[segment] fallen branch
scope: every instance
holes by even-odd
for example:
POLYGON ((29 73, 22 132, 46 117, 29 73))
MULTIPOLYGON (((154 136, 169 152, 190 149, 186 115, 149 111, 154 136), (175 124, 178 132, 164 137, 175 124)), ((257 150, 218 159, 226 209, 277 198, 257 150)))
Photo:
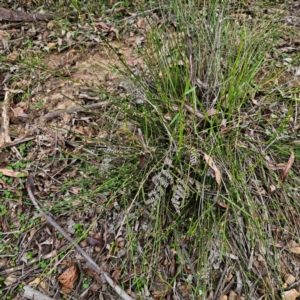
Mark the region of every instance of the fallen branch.
POLYGON ((21 22, 44 21, 52 20, 54 18, 52 14, 48 13, 44 14, 36 13, 31 13, 19 11, 14 11, 6 9, 2 7, 0 7, 0 21, 16 21, 21 22))
POLYGON ((26 185, 27 191, 30 199, 33 204, 40 214, 45 218, 47 222, 51 225, 61 234, 62 234, 65 239, 71 243, 78 252, 87 262, 88 266, 98 273, 103 275, 109 284, 115 291, 119 296, 125 300, 133 300, 127 293, 122 290, 120 286, 116 285, 116 283, 109 277, 107 273, 103 271, 103 269, 99 267, 91 257, 76 243, 65 231, 54 219, 46 214, 40 207, 37 201, 34 196, 34 192, 35 188, 32 176, 29 174, 27 178, 26 185))
POLYGON ((53 119, 63 114, 69 114, 87 110, 92 110, 106 106, 111 105, 111 102, 105 101, 104 102, 100 102, 88 105, 78 107, 74 107, 69 109, 65 109, 52 112, 45 115, 40 118, 42 120, 48 121, 53 119))

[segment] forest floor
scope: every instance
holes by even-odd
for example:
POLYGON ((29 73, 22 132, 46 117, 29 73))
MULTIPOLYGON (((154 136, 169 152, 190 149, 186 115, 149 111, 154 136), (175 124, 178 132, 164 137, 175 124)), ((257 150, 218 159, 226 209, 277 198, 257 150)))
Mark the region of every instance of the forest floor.
POLYGON ((285 299, 292 300, 300 296, 300 228, 299 151, 300 49, 300 0, 274 4, 270 1, 222 1, 211 4, 201 1, 186 4, 176 1, 123 1, 99 5, 94 1, 3 1, 0 6, 10 10, 53 14, 53 18, 42 21, 19 21, 5 20, 0 22, 0 95, 1 99, 0 174, 0 299, 285 299), (79 245, 89 259, 78 250, 79 245))

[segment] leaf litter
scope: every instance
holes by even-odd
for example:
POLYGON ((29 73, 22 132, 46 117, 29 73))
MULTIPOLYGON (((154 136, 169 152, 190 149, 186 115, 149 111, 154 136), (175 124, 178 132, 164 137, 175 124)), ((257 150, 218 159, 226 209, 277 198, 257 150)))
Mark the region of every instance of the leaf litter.
MULTIPOLYGON (((132 146, 138 144, 140 140, 135 124, 126 124, 124 115, 118 111, 119 105, 105 105, 96 111, 76 111, 71 109, 107 99, 110 95, 119 100, 126 98, 129 92, 120 85, 120 77, 106 66, 113 62, 116 68, 121 68, 116 55, 124 55, 129 66, 136 69, 143 63, 134 53, 135 47, 142 47, 144 39, 143 32, 148 28, 142 18, 133 24, 132 36, 119 44, 119 31, 116 26, 104 21, 95 21, 96 29, 113 42, 116 51, 111 51, 105 43, 101 44, 99 39, 89 26, 77 24, 79 38, 75 37, 72 31, 66 32, 60 31, 53 20, 44 25, 24 24, 27 36, 32 41, 31 50, 38 54, 48 51, 38 67, 27 72, 28 65, 18 64, 21 56, 26 56, 31 54, 11 52, 13 47, 26 45, 26 40, 16 24, 7 24, 3 29, 1 54, 7 55, 7 61, 1 64, 6 73, 2 81, 1 95, 5 96, 8 86, 12 95, 11 112, 5 112, 10 116, 9 134, 14 140, 5 139, 10 153, 1 153, 1 159, 5 167, 13 162, 15 171, 3 168, 3 176, 15 177, 14 181, 0 179, 2 189, 9 192, 5 196, 6 201, 0 217, 3 243, 7 245, 19 245, 15 267, 9 255, 2 257, 1 274, 7 274, 4 282, 10 289, 2 289, 6 296, 16 290, 19 284, 37 284, 43 294, 55 297, 57 280, 63 285, 58 289, 61 295, 72 293, 76 297, 86 297, 90 299, 97 293, 110 295, 98 273, 89 267, 79 268, 76 263, 79 257, 71 251, 66 252, 70 246, 53 228, 45 224, 43 219, 37 211, 30 211, 28 203, 14 202, 25 197, 13 185, 25 188, 20 176, 34 170, 36 184, 34 194, 43 204, 43 209, 53 215, 71 236, 88 234, 85 240, 81 241, 94 258, 100 253, 98 262, 105 271, 110 273, 115 284, 130 281, 130 274, 136 274, 144 283, 142 299, 159 299, 163 297, 170 299, 172 288, 167 280, 180 270, 187 275, 176 288, 177 299, 189 299, 190 285, 186 284, 194 275, 191 270, 198 259, 197 255, 187 254, 180 263, 175 262, 176 252, 167 245, 162 246, 160 274, 154 276, 151 289, 147 290, 147 280, 143 281, 142 272, 131 263, 124 265, 128 256, 127 233, 123 223, 124 215, 118 202, 128 190, 103 194, 98 193, 91 199, 87 198, 82 185, 64 186, 66 177, 71 181, 79 177, 87 181, 93 172, 81 168, 79 163, 83 157, 99 168, 106 166, 107 174, 124 164, 122 157, 136 157, 141 169, 145 168, 147 161, 143 147, 137 146, 138 150, 132 151, 132 146), (64 270, 60 265, 55 264, 60 275, 51 274, 42 280, 34 274, 42 274, 49 259, 57 258, 59 254, 68 256, 71 266, 64 270), (36 232, 31 234, 28 230, 9 231, 12 223, 16 229, 23 225, 17 218, 23 212, 29 224, 37 225, 36 232), (82 288, 76 289, 76 283, 84 271, 96 282, 86 292, 82 288), (110 203, 103 209, 96 204, 106 204, 111 197, 116 199, 115 203, 110 203), (104 144, 99 143, 95 136, 108 137, 104 144), (45 116, 58 110, 60 114, 45 120, 45 116), (88 47, 82 52, 75 49, 82 44, 88 47), (16 72, 19 77, 18 82, 10 79, 16 72), (106 220, 98 221, 98 215, 105 216, 106 220), (83 202, 89 202, 90 208, 83 207, 83 202), (30 90, 30 96, 23 97, 26 90, 30 90), (114 127, 107 126, 114 117, 114 127), (66 200, 60 207, 60 199, 66 200), (122 232, 125 238, 121 236, 115 232, 122 232), (8 260, 13 269, 8 269, 8 260), (9 276, 5 270, 14 273, 9 276), (103 89, 99 93, 99 84, 103 89), (86 153, 93 156, 93 161, 86 153), (26 273, 21 272, 25 266, 26 273), (6 33, 12 37, 8 39, 6 33)), ((231 299, 240 299, 241 286, 246 284, 238 271, 233 274, 219 254, 220 247, 217 236, 208 260, 213 269, 202 275, 211 277, 216 292, 231 299)), ((129 218, 137 219, 135 232, 152 236, 152 227, 147 210, 133 211, 129 218)), ((288 287, 294 283, 292 277, 299 278, 297 271, 298 257, 292 258, 285 253, 284 262, 292 270, 283 277, 288 287)), ((265 266, 264 259, 256 251, 251 259, 245 256, 245 260, 262 273, 265 266)), ((219 189, 221 184, 221 174, 213 159, 205 153, 205 160, 212 169, 219 189)), ((295 288, 283 292, 284 299, 295 299, 299 294, 295 288)), ((294 162, 292 154, 280 178, 284 181, 294 162)), ((235 231, 238 238, 245 240, 246 225, 240 220, 240 230, 235 231)), ((232 267, 238 263, 233 251, 226 254, 232 267)), ((285 40, 282 51, 295 52, 285 40)), ((289 251, 297 256, 297 243, 293 242, 289 251)), ((134 298, 139 297, 127 284, 127 293, 134 298)), ((139 248, 143 253, 145 240, 141 236, 139 248)), ((245 243, 243 247, 246 254, 251 252, 250 246, 245 243)), ((90 190, 98 188, 96 180, 90 184, 90 190)), ((265 118, 268 123, 268 114, 263 104, 265 118)), ((268 108, 271 115, 278 107, 268 108)), ((208 110, 210 116, 215 114, 215 110, 208 110)), ((255 138, 249 128, 249 137, 255 138)), ((290 73, 298 73, 292 67, 290 73)), ((191 244, 192 240, 186 240, 185 244, 191 244)), ((109 179, 103 174, 101 180, 109 179)), ((106 299, 115 299, 112 294, 106 299)))

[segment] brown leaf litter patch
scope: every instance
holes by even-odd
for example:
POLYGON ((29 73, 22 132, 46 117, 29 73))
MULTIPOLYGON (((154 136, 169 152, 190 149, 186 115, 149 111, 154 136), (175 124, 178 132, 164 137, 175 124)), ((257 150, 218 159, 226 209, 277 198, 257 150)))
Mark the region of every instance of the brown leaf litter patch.
MULTIPOLYGON (((86 144, 86 150, 100 158, 91 158, 89 154, 86 158, 89 163, 104 170, 109 167, 110 159, 106 162, 101 157, 102 152, 115 153, 107 141, 112 135, 124 148, 132 142, 128 140, 128 127, 120 116, 114 123, 114 128, 110 128, 110 114, 118 111, 119 101, 126 96, 124 88, 119 85, 120 81, 119 75, 109 67, 123 67, 118 58, 122 56, 131 69, 143 62, 134 52, 136 36, 123 42, 112 42, 113 50, 99 42, 82 51, 76 47, 77 43, 67 34, 66 43, 70 50, 47 54, 34 68, 18 64, 19 52, 9 56, 9 63, 15 63, 16 67, 8 71, 2 81, 3 92, 9 100, 5 102, 9 110, 3 110, 3 121, 5 132, 2 147, 10 150, 1 152, 2 175, 14 179, 20 188, 12 188, 10 179, 7 181, 0 178, 1 188, 7 191, 6 200, 0 220, 5 243, 20 245, 19 250, 14 256, 15 267, 10 268, 6 267, 13 264, 9 255, 1 258, 1 273, 5 278, 4 296, 16 293, 18 285, 27 284, 24 290, 24 296, 33 297, 54 297, 58 294, 67 295, 71 293, 82 299, 89 299, 96 293, 108 293, 106 285, 109 277, 103 279, 93 267, 81 263, 81 257, 70 252, 70 245, 55 229, 44 222, 45 218, 38 215, 38 211, 31 211, 30 205, 22 201, 23 197, 22 192, 25 186, 21 179, 25 172, 32 171, 35 179, 35 189, 31 191, 41 202, 46 211, 56 207, 62 197, 82 194, 83 187, 74 184, 69 187, 70 195, 60 189, 65 181, 81 177, 87 179, 89 174, 83 174, 78 163, 85 155, 81 148, 86 144), (58 255, 67 256, 72 266, 66 270, 57 262, 49 264, 50 259, 58 260, 58 255), (87 290, 82 289, 83 281, 78 279, 79 275, 83 278, 89 276, 95 281, 87 290), (54 266, 58 272, 59 276, 53 273, 43 277, 43 270, 49 266, 54 266), (30 230, 10 230, 11 225, 18 229, 30 221, 37 226, 30 225, 30 230), (18 72, 20 78, 16 81, 9 81, 13 72, 18 72), (21 171, 12 171, 6 168, 10 164, 15 169, 21 171), (94 147, 93 151, 87 149, 89 144, 94 147), (49 201, 49 194, 53 195, 53 201, 49 201), (63 286, 56 286, 59 280, 63 286), (21 272, 25 266, 26 272, 21 272), (75 159, 78 154, 80 159, 75 159)), ((119 258, 112 260, 112 256, 124 251, 124 242, 119 236, 114 247, 106 248, 114 243, 114 235, 105 228, 109 225, 100 223, 100 236, 97 229, 99 225, 90 231, 88 239, 81 241, 80 245, 88 250, 92 248, 92 253, 102 253, 101 268, 106 272, 112 272, 112 291, 118 290, 117 283, 124 274, 119 258)), ((56 219, 72 237, 79 235, 98 218, 97 213, 104 213, 102 208, 93 206, 89 209, 85 208, 79 213, 74 212, 84 207, 85 200, 79 198, 71 201, 73 207, 63 207, 56 219)), ((56 27, 49 22, 45 27, 41 26, 40 30, 29 34, 29 38, 39 35, 34 51, 39 54, 41 48, 63 47, 59 41, 50 45, 49 31, 56 27)), ((0 50, 7 53, 18 37, 15 25, 7 26, 13 41, 8 43, 8 47, 0 50)), ((100 195, 94 200, 105 206, 106 196, 100 195)), ((98 23, 99 27, 109 34, 112 27, 98 23)), ((114 211, 110 206, 106 214, 108 218, 114 211)), ((133 126, 131 136, 136 140, 133 126)), ((90 188, 96 189, 96 180, 90 188)))

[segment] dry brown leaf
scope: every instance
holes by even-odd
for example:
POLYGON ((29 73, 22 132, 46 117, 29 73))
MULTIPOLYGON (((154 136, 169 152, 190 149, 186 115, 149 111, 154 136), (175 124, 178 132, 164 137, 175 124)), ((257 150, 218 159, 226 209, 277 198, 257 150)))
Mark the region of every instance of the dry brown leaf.
POLYGON ((300 245, 294 241, 292 239, 288 244, 289 249, 291 253, 300 254, 300 245))
POLYGON ((279 163, 281 164, 272 164, 271 162, 267 162, 268 167, 272 170, 274 171, 279 170, 281 170, 285 169, 285 164, 279 163))
POLYGON ((139 166, 141 169, 145 167, 147 163, 147 157, 143 154, 142 153, 139 157, 139 166))
POLYGON ((52 21, 51 21, 47 23, 47 27, 48 29, 52 29, 56 27, 56 23, 52 21))
POLYGON ((111 27, 107 26, 104 22, 98 22, 96 25, 101 28, 103 32, 109 32, 110 28, 111 27))
POLYGON ((127 288, 126 293, 132 297, 132 298, 137 299, 138 297, 138 295, 136 293, 129 289, 128 290, 127 288))
POLYGON ((169 114, 170 113, 165 113, 164 116, 165 119, 169 121, 171 120, 171 118, 169 114))
POLYGON ((0 174, 1 173, 6 176, 11 177, 23 177, 27 176, 27 174, 19 172, 13 171, 9 169, 5 169, 1 168, 0 170, 0 174))
POLYGON ((284 169, 282 174, 282 178, 281 179, 283 183, 287 177, 288 173, 290 170, 294 162, 295 156, 293 151, 292 151, 289 159, 287 164, 284 169))
POLYGON ((146 29, 147 25, 147 21, 143 18, 139 18, 137 22, 137 24, 138 28, 142 29, 146 29))
POLYGON ((207 112, 207 114, 208 116, 212 116, 216 114, 217 110, 213 108, 211 110, 210 108, 207 112))
POLYGON ((6 58, 8 62, 15 62, 17 59, 19 55, 19 52, 18 51, 14 51, 8 55, 7 58, 6 58))
POLYGON ((168 285, 164 282, 162 281, 158 278, 156 278, 152 285, 151 291, 153 291, 154 300, 155 299, 159 299, 164 298, 168 291, 168 285))
POLYGON ((229 208, 227 207, 229 206, 224 203, 218 200, 217 199, 217 203, 220 204, 218 205, 225 209, 229 208))
POLYGON ((42 281, 41 280, 40 278, 35 278, 34 280, 28 283, 28 285, 33 285, 38 284, 42 281))
POLYGON ((88 244, 86 240, 82 240, 80 243, 80 246, 83 248, 85 248, 88 244))
POLYGON ((176 267, 175 254, 176 253, 174 249, 172 249, 171 252, 171 263, 169 267, 168 274, 171 277, 169 278, 174 278, 175 274, 176 267))
POLYGON ((208 154, 204 153, 204 157, 206 161, 210 167, 211 168, 212 168, 215 174, 215 177, 218 185, 218 189, 220 188, 221 182, 221 174, 217 167, 216 166, 213 160, 208 154))
POLYGON ((39 287, 40 287, 45 291, 46 291, 48 287, 46 283, 43 281, 41 281, 39 285, 39 287))
POLYGON ((72 289, 68 288, 64 286, 62 286, 61 291, 62 293, 67 294, 71 294, 72 293, 72 289))
POLYGON ((2 39, 8 36, 9 35, 8 32, 1 30, 0 31, 0 39, 2 39))
POLYGON ((113 273, 112 276, 112 278, 115 284, 117 284, 119 279, 121 275, 121 271, 120 267, 117 267, 113 273))
POLYGON ((17 118, 18 117, 28 118, 30 116, 24 112, 24 109, 18 106, 19 107, 11 108, 13 112, 15 117, 17 118))
POLYGON ((16 275, 9 275, 5 280, 4 282, 6 286, 9 286, 18 281, 18 279, 16 275))
POLYGON ((238 297, 238 295, 235 291, 231 290, 228 297, 228 300, 236 300, 238 297))
POLYGON ((85 268, 83 269, 85 273, 86 273, 94 279, 98 284, 102 284, 102 280, 98 273, 94 270, 90 268, 85 268))
POLYGON ((96 292, 101 289, 102 285, 103 284, 95 283, 90 287, 90 289, 91 291, 96 292))
POLYGON ((221 126, 221 129, 220 134, 223 135, 228 133, 232 130, 231 129, 224 126, 221 126))
POLYGON ((113 27, 111 28, 111 32, 114 32, 116 36, 117 40, 119 40, 119 32, 117 28, 113 27))
POLYGON ((102 252, 102 249, 104 249, 97 246, 95 246, 94 250, 98 253, 102 252))
POLYGON ((231 281, 233 277, 234 277, 232 273, 230 273, 226 279, 225 277, 225 282, 227 283, 231 281))
POLYGON ((124 248, 126 242, 124 238, 125 237, 119 236, 116 240, 116 246, 119 248, 124 248))
POLYGON ((38 230, 36 229, 32 229, 30 232, 30 238, 32 238, 36 232, 38 230))
POLYGON ((0 269, 7 265, 8 259, 7 257, 2 257, 4 258, 0 258, 0 269))
POLYGON ((57 45, 56 44, 55 42, 51 42, 47 44, 47 48, 50 48, 48 49, 53 48, 57 45))
POLYGON ((181 285, 177 288, 183 293, 188 293, 190 289, 189 285, 188 285, 182 284, 184 285, 181 285))
POLYGON ((296 289, 291 289, 291 290, 283 292, 283 296, 282 294, 284 300, 295 300, 299 295, 300 297, 300 293, 298 293, 296 289))
POLYGON ((296 278, 291 274, 287 274, 284 276, 284 280, 287 285, 289 285, 293 284, 296 280, 296 278))
POLYGON ((105 245, 105 243, 103 239, 100 239, 92 237, 88 237, 87 236, 86 241, 89 245, 96 246, 102 249, 105 245))
POLYGON ((70 268, 66 269, 58 278, 59 281, 64 287, 68 289, 72 289, 73 288, 75 283, 79 276, 77 265, 74 263, 73 263, 70 268))

